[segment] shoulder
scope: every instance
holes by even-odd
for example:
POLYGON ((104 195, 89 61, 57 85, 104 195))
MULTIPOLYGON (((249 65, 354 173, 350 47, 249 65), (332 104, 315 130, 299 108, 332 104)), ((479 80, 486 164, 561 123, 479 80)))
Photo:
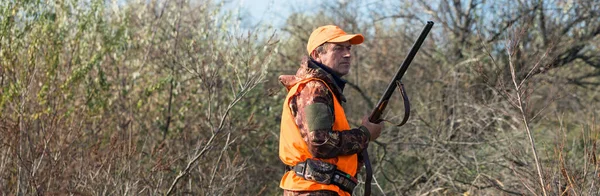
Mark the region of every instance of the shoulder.
POLYGON ((331 96, 330 90, 329 89, 327 85, 323 82, 319 80, 312 80, 308 82, 304 85, 304 87, 299 91, 299 96, 310 97, 330 96, 331 96))
POLYGON ((304 90, 313 90, 320 91, 329 92, 329 88, 328 87, 323 81, 319 80, 311 80, 306 83, 303 89, 304 90))
POLYGON ((311 80, 304 84, 302 88, 295 94, 294 98, 296 102, 300 105, 304 105, 304 106, 319 102, 319 103, 323 103, 329 105, 333 103, 333 98, 331 93, 327 86, 322 81, 318 80, 311 80))

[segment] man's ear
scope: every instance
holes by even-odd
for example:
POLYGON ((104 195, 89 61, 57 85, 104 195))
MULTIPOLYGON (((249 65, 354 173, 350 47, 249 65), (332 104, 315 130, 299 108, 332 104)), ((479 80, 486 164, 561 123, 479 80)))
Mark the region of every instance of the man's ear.
POLYGON ((313 50, 310 55, 312 58, 313 59, 318 62, 321 63, 321 60, 318 52, 316 51, 318 50, 313 50))

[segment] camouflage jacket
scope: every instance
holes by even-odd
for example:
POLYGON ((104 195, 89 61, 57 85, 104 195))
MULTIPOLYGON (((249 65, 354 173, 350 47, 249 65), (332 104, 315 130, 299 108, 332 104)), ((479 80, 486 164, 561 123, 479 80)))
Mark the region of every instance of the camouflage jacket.
MULTIPOLYGON (((364 126, 345 131, 334 131, 332 128, 334 122, 333 99, 334 95, 341 102, 346 102, 343 92, 345 81, 334 75, 323 65, 304 57, 302 61, 301 66, 295 75, 283 75, 279 77, 281 83, 289 89, 295 85, 299 81, 309 78, 317 78, 326 82, 333 92, 333 95, 322 82, 316 80, 308 82, 304 88, 291 98, 289 105, 294 116, 295 122, 298 126, 305 142, 307 143, 309 152, 316 158, 332 158, 342 155, 357 154, 367 147, 370 136, 368 131, 364 126)), ((361 165, 361 157, 359 154, 359 168, 361 165)))

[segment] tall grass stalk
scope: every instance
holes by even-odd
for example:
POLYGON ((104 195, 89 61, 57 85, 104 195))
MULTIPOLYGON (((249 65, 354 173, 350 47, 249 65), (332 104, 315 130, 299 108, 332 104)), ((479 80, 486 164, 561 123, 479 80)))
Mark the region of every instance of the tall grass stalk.
MULTIPOLYGON (((530 124, 527 116, 525 110, 526 110, 524 105, 527 100, 523 96, 530 89, 524 88, 524 84, 526 83, 530 76, 532 72, 538 68, 548 53, 546 52, 536 64, 534 65, 526 76, 518 82, 518 79, 516 75, 515 66, 513 62, 513 57, 516 49, 513 47, 518 47, 519 43, 512 43, 508 40, 506 51, 508 54, 508 60, 509 68, 513 85, 514 94, 514 98, 513 104, 518 110, 521 116, 520 116, 526 131, 529 141, 536 167, 539 182, 544 196, 547 196, 546 185, 544 181, 543 168, 540 162, 536 147, 535 141, 530 129, 530 124)), ((516 39, 511 42, 518 42, 518 39, 516 39)))

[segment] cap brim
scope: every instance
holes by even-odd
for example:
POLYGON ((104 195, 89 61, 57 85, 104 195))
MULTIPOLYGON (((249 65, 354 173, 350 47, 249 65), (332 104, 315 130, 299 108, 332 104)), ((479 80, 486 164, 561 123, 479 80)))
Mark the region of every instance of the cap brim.
POLYGON ((349 41, 350 43, 350 44, 354 45, 363 43, 364 39, 364 37, 360 34, 350 34, 346 35, 343 35, 336 38, 332 39, 326 42, 344 42, 349 41))

